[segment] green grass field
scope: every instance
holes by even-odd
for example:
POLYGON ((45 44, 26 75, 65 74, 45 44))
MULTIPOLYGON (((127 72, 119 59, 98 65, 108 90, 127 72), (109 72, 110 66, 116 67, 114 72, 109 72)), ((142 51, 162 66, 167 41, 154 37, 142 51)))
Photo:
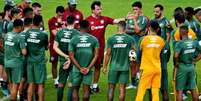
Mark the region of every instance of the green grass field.
MULTIPOLYGON (((190 6, 195 7, 201 6, 201 0, 177 0, 179 1, 173 0, 141 0, 143 4, 143 14, 152 18, 154 17, 153 12, 153 7, 154 5, 159 3, 163 5, 164 5, 165 11, 164 9, 164 14, 168 19, 172 19, 172 13, 175 8, 179 6, 184 7, 190 6)), ((102 15, 104 15, 115 18, 125 17, 127 13, 127 12, 131 10, 131 4, 136 0, 101 0, 103 9, 102 15)), ((60 5, 62 5, 66 7, 67 3, 66 0, 32 0, 38 2, 42 4, 42 10, 43 8, 42 14, 44 18, 45 22, 46 29, 48 30, 47 27, 47 23, 48 19, 55 15, 55 8, 60 5)), ((100 82, 99 82, 101 90, 101 92, 97 94, 93 94, 91 97, 91 101, 106 101, 107 93, 107 76, 102 74, 101 75, 100 82)), ((45 97, 46 101, 56 101, 56 90, 54 87, 52 78, 50 77, 45 84, 45 97)), ((93 0, 79 0, 78 3, 78 9, 82 11, 85 17, 89 16, 91 13, 90 5, 93 0)), ((169 92, 172 92, 172 76, 173 64, 172 59, 171 59, 168 65, 169 75, 169 92)), ((126 101, 133 101, 135 98, 137 89, 130 89, 132 90, 127 90, 126 99, 126 101)), ((115 25, 111 25, 107 27, 107 30, 105 34, 106 39, 112 35, 116 32, 116 27, 115 25)), ((199 62, 197 66, 198 80, 198 87, 201 91, 201 73, 200 75, 201 69, 201 62, 199 62)), ((52 76, 51 75, 51 65, 48 63, 47 65, 48 75, 52 76)), ((0 3, 0 11, 3 11, 4 2, 1 0, 0 3)), ((115 94, 115 100, 113 101, 118 101, 118 89, 116 89, 115 94)), ((64 93, 64 99, 62 100, 66 101, 66 98, 67 92, 64 93)), ((170 101, 173 101, 173 95, 170 95, 170 101)), ((2 97, 3 98, 2 94, 0 92, 0 101, 2 97)), ((148 101, 147 96, 146 96, 144 101, 148 101)), ((185 101, 191 101, 191 97, 189 99, 185 101)), ((21 1, 22 0, 17 0, 17 2, 21 1)), ((80 92, 80 95, 82 95, 82 92, 80 92)), ((48 53, 47 51, 47 56, 49 56, 48 53)))

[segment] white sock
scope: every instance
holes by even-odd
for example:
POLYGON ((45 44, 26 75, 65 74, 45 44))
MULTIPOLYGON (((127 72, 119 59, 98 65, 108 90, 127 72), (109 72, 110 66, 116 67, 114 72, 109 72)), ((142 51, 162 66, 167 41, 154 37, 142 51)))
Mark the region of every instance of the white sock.
POLYGON ((97 88, 98 86, 97 82, 96 84, 93 84, 93 88, 97 88))

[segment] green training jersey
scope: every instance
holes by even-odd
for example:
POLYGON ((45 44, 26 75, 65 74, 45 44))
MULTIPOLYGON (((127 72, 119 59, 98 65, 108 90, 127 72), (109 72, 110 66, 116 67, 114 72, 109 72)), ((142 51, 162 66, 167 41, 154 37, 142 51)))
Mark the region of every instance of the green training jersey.
MULTIPOLYGON (((137 24, 138 24, 141 30, 140 34, 138 35, 142 36, 147 34, 147 27, 148 21, 147 17, 143 16, 139 16, 137 20, 137 24)), ((126 33, 130 34, 133 35, 131 34, 136 34, 134 31, 134 20, 132 19, 127 19, 126 22, 126 33)))
POLYGON ((24 62, 23 61, 24 58, 21 52, 22 49, 26 48, 26 44, 24 40, 22 40, 22 36, 21 38, 20 33, 10 32, 8 32, 5 38, 4 46, 5 54, 5 67, 16 67, 18 63, 19 64, 24 62))
POLYGON ((200 53, 201 49, 201 43, 196 40, 189 39, 186 39, 182 40, 176 43, 175 50, 175 52, 179 53, 179 63, 188 64, 193 64, 193 60, 195 56, 196 51, 199 51, 200 53))
POLYGON ((134 49, 134 41, 132 37, 126 34, 116 34, 114 35, 108 39, 107 44, 107 48, 110 48, 111 50, 111 55, 110 66, 110 70, 121 71, 128 71, 129 69, 129 63, 130 65, 129 58, 129 52, 133 47, 134 49))
MULTIPOLYGON (((70 41, 75 35, 79 35, 79 31, 78 31, 75 29, 70 29, 64 28, 60 30, 59 30, 56 35, 55 40, 57 43, 58 41, 58 46, 60 50, 66 54, 68 54, 68 46, 70 42, 70 41)), ((59 56, 59 60, 61 61, 65 61, 65 58, 61 56, 59 56)))
POLYGON ((13 29, 13 22, 11 20, 8 24, 7 28, 7 32, 11 32, 13 29))
POLYGON ((158 22, 161 29, 161 37, 165 40, 167 41, 167 33, 170 33, 172 31, 168 28, 170 25, 170 24, 169 20, 165 17, 164 17, 160 19, 153 19, 156 20, 158 22))
MULTIPOLYGON (((94 50, 95 48, 99 48, 99 44, 97 39, 93 36, 87 33, 81 33, 81 34, 76 36, 72 38, 69 44, 69 52, 73 52, 74 54, 75 59, 77 60, 81 67, 87 67, 91 62, 94 56, 94 50)), ((73 72, 79 72, 79 71, 74 65, 73 70, 73 72)))
POLYGON ((27 59, 28 62, 37 63, 44 63, 46 62, 45 55, 45 50, 47 50, 48 44, 48 34, 44 32, 40 31, 40 29, 31 29, 26 32, 26 36, 25 36, 27 44, 27 48, 28 52, 27 59))

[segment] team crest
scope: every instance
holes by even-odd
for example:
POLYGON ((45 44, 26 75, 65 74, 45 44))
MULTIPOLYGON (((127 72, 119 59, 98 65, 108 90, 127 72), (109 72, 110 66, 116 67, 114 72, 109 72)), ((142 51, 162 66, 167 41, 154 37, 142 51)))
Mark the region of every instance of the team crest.
POLYGON ((103 24, 104 24, 104 20, 101 20, 100 23, 103 24))
POLYGON ((80 42, 85 43, 83 42, 87 42, 88 36, 80 36, 80 42))

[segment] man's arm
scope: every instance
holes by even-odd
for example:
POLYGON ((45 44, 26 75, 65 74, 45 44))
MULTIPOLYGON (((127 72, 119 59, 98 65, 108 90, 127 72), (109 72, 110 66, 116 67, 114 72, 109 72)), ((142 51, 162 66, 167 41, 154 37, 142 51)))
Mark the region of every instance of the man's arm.
POLYGON ((94 56, 90 64, 87 68, 90 70, 94 65, 98 57, 99 49, 100 48, 95 48, 94 55, 94 56))
POLYGON ((106 73, 107 72, 107 68, 111 55, 111 48, 108 48, 105 56, 103 67, 103 72, 106 73))
POLYGON ((59 47, 58 48, 59 45, 57 41, 54 41, 53 48, 57 53, 58 54, 63 57, 67 60, 68 60, 69 56, 65 54, 65 53, 61 51, 59 47))
POLYGON ((125 18, 118 18, 113 20, 113 24, 117 24, 121 21, 125 21, 125 18))
POLYGON ((69 54, 69 56, 71 60, 74 64, 78 70, 81 70, 82 68, 74 57, 74 52, 70 51, 69 54))

